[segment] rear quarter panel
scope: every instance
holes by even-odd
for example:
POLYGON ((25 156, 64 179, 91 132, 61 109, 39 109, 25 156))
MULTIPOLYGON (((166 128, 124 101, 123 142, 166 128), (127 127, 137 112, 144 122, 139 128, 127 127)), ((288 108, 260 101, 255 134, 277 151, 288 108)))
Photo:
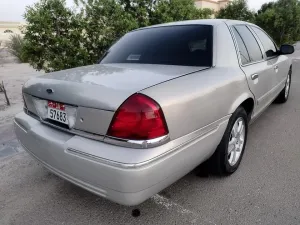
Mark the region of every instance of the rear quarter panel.
POLYGON ((249 98, 253 98, 252 94, 249 90, 245 76, 239 67, 233 68, 220 67, 218 68, 213 68, 200 72, 192 74, 160 84, 156 86, 143 90, 142 93, 147 95, 156 100, 160 105, 164 113, 169 130, 171 139, 175 139, 195 131, 233 113, 238 106, 244 101, 249 98))
POLYGON ((149 88, 141 91, 143 93, 155 99, 161 106, 165 115, 171 139, 175 139, 197 130, 233 113, 242 102, 249 98, 255 99, 249 88, 246 78, 239 65, 234 43, 228 27, 224 21, 214 26, 213 53, 213 67, 209 69, 184 76, 149 88))

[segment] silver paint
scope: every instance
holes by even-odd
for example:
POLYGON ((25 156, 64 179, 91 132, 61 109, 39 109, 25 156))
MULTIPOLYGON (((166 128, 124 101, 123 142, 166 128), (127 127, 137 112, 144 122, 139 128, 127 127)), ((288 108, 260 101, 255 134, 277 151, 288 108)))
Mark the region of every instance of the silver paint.
POLYGON ((23 88, 23 92, 40 98, 91 108, 101 109, 109 111, 115 111, 120 105, 124 101, 131 95, 141 90, 149 87, 193 72, 202 70, 207 68, 203 67, 169 66, 156 65, 114 64, 99 64, 56 72, 34 78, 25 83, 23 88), (46 89, 55 87, 55 93, 49 95, 46 91, 46 89))
POLYGON ((47 168, 58 175, 96 194, 121 204, 128 205, 135 205, 139 204, 177 180, 193 169, 200 163, 209 158, 218 144, 215 140, 221 140, 227 125, 228 117, 217 123, 214 127, 206 128, 202 130, 155 148, 147 149, 133 149, 111 145, 106 143, 96 141, 61 131, 45 125, 23 113, 16 115, 15 131, 18 138, 25 150, 36 158, 47 168), (28 126, 26 131, 19 127, 24 127, 23 122, 28 126), (77 152, 71 151, 75 148, 77 152))
MULTIPOLYGON (((95 65, 67 70, 54 73, 28 81, 24 86, 23 91, 27 97, 32 96, 61 102, 75 106, 78 112, 75 127, 82 130, 68 130, 48 124, 24 113, 18 114, 15 119, 15 129, 18 138, 27 151, 39 160, 49 169, 60 176, 86 189, 120 204, 131 205, 139 204, 151 196, 157 193, 177 180, 211 156, 220 142, 226 129, 229 119, 234 111, 246 100, 251 99, 255 102, 253 113, 250 117, 253 121, 271 103, 285 86, 287 76, 291 62, 287 57, 282 55, 271 59, 264 58, 261 62, 241 66, 236 44, 229 27, 237 23, 249 26, 255 26, 241 21, 217 20, 197 20, 158 25, 159 26, 171 26, 195 24, 212 24, 214 29, 213 62, 213 68, 177 66, 126 64, 117 64, 95 65), (114 113, 124 100, 134 93, 142 93, 151 97, 161 106, 169 129, 169 142, 152 148, 139 149, 120 146, 123 142, 105 143, 112 140, 103 135, 114 113), (46 88, 52 88, 56 91, 50 95, 45 92, 46 88), (253 74, 258 74, 258 78, 251 79, 253 74)), ((33 107, 29 100, 28 109, 33 107)), ((31 116, 35 112, 28 112, 31 116)))

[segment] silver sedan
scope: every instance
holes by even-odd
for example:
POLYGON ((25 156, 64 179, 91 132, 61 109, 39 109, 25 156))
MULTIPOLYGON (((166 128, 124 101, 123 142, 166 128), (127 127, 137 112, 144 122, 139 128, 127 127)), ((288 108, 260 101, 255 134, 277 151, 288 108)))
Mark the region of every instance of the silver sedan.
POLYGON ((73 183, 98 195, 124 205, 136 205, 141 203, 179 179, 203 162, 208 161, 213 171, 227 176, 236 171, 241 161, 247 141, 248 125, 258 117, 274 100, 279 103, 287 102, 289 95, 292 71, 291 61, 286 55, 294 52, 293 46, 283 44, 279 49, 272 39, 260 28, 255 25, 241 21, 219 20, 212 19, 180 22, 165 24, 139 29, 128 33, 112 46, 103 57, 99 64, 55 72, 29 80, 23 87, 24 111, 15 116, 15 131, 24 149, 55 174, 73 183))

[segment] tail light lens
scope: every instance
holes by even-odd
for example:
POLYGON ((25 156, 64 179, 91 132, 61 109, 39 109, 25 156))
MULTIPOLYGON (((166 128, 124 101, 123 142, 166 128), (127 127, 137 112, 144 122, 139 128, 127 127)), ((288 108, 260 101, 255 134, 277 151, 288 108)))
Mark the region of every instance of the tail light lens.
POLYGON ((148 140, 164 136, 168 134, 168 130, 164 116, 162 111, 159 105, 152 99, 142 94, 134 94, 125 101, 119 108, 116 112, 108 130, 107 135, 113 137, 124 139, 133 140, 148 140))
POLYGON ((28 109, 27 106, 24 95, 23 93, 22 96, 24 107, 26 109, 28 109))

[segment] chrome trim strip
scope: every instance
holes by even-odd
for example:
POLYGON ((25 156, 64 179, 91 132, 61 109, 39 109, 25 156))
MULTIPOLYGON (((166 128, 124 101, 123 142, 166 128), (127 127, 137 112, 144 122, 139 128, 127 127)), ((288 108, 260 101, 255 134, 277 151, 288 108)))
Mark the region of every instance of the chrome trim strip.
MULTIPOLYGON (((238 60, 240 68, 241 67, 245 67, 255 64, 261 63, 267 61, 265 58, 265 57, 261 49, 261 45, 260 47, 259 42, 258 44, 260 48, 262 55, 263 55, 263 59, 258 61, 248 63, 244 64, 241 63, 241 58, 239 49, 236 38, 232 30, 233 28, 231 27, 235 25, 229 25, 226 23, 227 26, 231 35, 235 46, 236 53, 238 60)), ((238 25, 243 25, 247 26, 247 24, 242 24, 244 23, 238 25)), ((252 32, 251 29, 250 32, 252 32)))
POLYGON ((110 160, 83 152, 72 148, 69 148, 65 151, 67 152, 78 156, 87 158, 94 161, 116 167, 126 169, 131 169, 138 168, 142 167, 159 160, 183 148, 196 142, 201 138, 210 134, 219 128, 220 124, 226 121, 228 121, 231 116, 231 114, 230 114, 206 126, 191 133, 186 135, 190 135, 194 136, 192 137, 187 141, 163 153, 162 154, 155 157, 146 161, 138 163, 123 163, 111 160, 110 160))
POLYGON ((87 132, 73 128, 69 129, 63 128, 65 127, 58 126, 49 122, 48 122, 39 116, 32 113, 26 108, 26 110, 24 107, 24 112, 28 115, 38 120, 42 123, 51 127, 61 130, 65 132, 95 140, 103 142, 114 145, 119 146, 130 148, 143 149, 156 147, 164 144, 170 141, 170 139, 169 135, 167 135, 157 138, 149 140, 130 140, 117 138, 104 135, 96 134, 90 133, 92 132, 87 132))
POLYGON ((78 135, 87 138, 95 140, 102 141, 102 143, 104 139, 104 135, 97 134, 93 134, 88 132, 77 130, 73 128, 74 129, 68 129, 58 126, 55 125, 44 120, 40 117, 33 114, 29 111, 28 110, 24 110, 25 113, 30 116, 36 119, 40 122, 44 124, 59 130, 76 135, 78 135))
MULTIPOLYGON (((55 125, 44 120, 40 117, 34 114, 27 110, 24 110, 25 113, 30 116, 36 119, 42 123, 49 126, 65 132, 91 139, 107 143, 108 144, 124 147, 129 148, 141 149, 145 149, 157 147, 167 143, 171 140, 169 134, 155 139, 147 140, 129 140, 116 138, 104 135, 96 134, 75 129, 76 128, 70 129, 68 129, 55 125)), ((223 119, 231 116, 229 115, 226 116, 200 129, 189 134, 188 135, 192 134, 198 131, 202 131, 208 127, 212 126, 214 124, 221 123, 220 121, 225 120, 223 119)))
MULTIPOLYGON (((102 135, 84 131, 71 127, 68 128, 59 126, 48 121, 40 115, 39 114, 38 110, 36 110, 38 114, 33 113, 26 108, 24 108, 24 112, 28 115, 36 119, 42 123, 49 126, 62 131, 87 138, 103 142, 114 145, 119 146, 130 148, 143 149, 156 147, 160 145, 162 145, 170 141, 170 139, 169 135, 166 135, 155 139, 147 140, 133 140, 123 139, 107 136, 103 134, 102 135)), ((40 100, 45 100, 43 99, 42 99, 38 98, 40 100)), ((33 97, 31 98, 36 98, 36 97, 31 96, 33 97)), ((34 107, 36 108, 35 104, 34 107)))
POLYGON ((93 134, 88 132, 78 130, 74 129, 68 129, 58 126, 55 125, 43 120, 40 120, 40 122, 44 124, 52 127, 63 131, 69 133, 76 135, 77 135, 91 139, 101 141, 103 142, 104 136, 104 135, 93 134))
POLYGON ((169 135, 166 135, 155 139, 147 140, 141 140, 141 141, 121 139, 103 135, 98 134, 94 134, 89 132, 82 131, 74 128, 72 129, 68 129, 55 125, 44 120, 40 117, 34 114, 29 111, 24 109, 24 112, 28 115, 36 119, 42 123, 49 126, 62 131, 87 138, 99 141, 118 146, 126 147, 128 148, 143 149, 156 147, 164 144, 170 141, 170 139, 169 135))
POLYGON ((212 132, 218 128, 218 126, 217 126, 212 129, 182 144, 177 146, 166 152, 156 157, 146 161, 139 163, 121 163, 116 161, 110 160, 83 152, 72 148, 67 148, 67 152, 74 154, 78 156, 83 156, 97 162, 106 164, 108 165, 117 167, 127 169, 139 168, 147 165, 164 157, 165 157, 170 154, 177 151, 182 148, 188 145, 206 135, 212 132))
POLYGON ((121 139, 103 135, 90 133, 90 132, 81 131, 74 128, 72 129, 68 129, 55 125, 44 120, 40 117, 33 114, 29 111, 24 109, 24 112, 28 115, 36 119, 42 123, 49 126, 60 130, 69 133, 91 139, 103 142, 114 145, 119 146, 130 148, 143 149, 156 147, 164 144, 170 141, 170 139, 169 135, 166 135, 155 139, 147 140, 135 141, 137 140, 131 140, 121 139))
POLYGON ((124 147, 141 149, 152 148, 162 145, 170 141, 170 139, 169 134, 158 138, 157 138, 149 140, 129 140, 116 138, 108 136, 105 136, 104 138, 104 142, 110 144, 124 147))

